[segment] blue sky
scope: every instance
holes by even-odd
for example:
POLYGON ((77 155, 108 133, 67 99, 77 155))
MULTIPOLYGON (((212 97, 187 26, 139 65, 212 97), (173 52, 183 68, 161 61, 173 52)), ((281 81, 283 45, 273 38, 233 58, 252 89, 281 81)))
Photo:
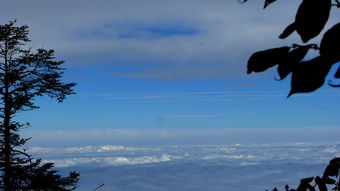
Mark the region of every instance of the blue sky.
MULTIPOLYGON (((56 50, 56 57, 66 61, 65 81, 78 83, 76 89, 77 95, 70 96, 63 104, 58 104, 48 98, 38 98, 37 102, 41 109, 18 114, 17 120, 30 122, 32 127, 26 130, 49 137, 61 136, 57 137, 63 140, 63 133, 59 134, 54 132, 84 132, 84 139, 89 138, 94 130, 100 132, 92 136, 104 136, 108 130, 129 132, 129 139, 131 133, 154 130, 159 133, 177 131, 198 130, 205 131, 231 129, 255 129, 259 128, 276 129, 290 129, 288 135, 297 129, 310 128, 339 128, 338 103, 339 90, 326 86, 314 93, 293 96, 286 100, 289 89, 289 80, 278 82, 273 79, 277 75, 274 68, 265 73, 246 75, 246 61, 252 52, 278 46, 288 45, 299 40, 296 34, 283 41, 276 38, 285 27, 293 21, 298 2, 279 1, 262 10, 262 4, 255 1, 240 5, 237 1, 212 0, 171 0, 151 0, 141 1, 133 0, 93 1, 85 0, 65 1, 46 1, 42 0, 26 1, 3 1, 0 10, 0 22, 5 23, 9 20, 17 19, 19 24, 26 24, 30 26, 31 48, 51 48, 56 50)), ((337 21, 330 19, 327 29, 337 21)), ((334 18, 339 16, 339 12, 332 11, 334 18)), ((146 137, 146 132, 136 138, 146 137)), ((250 139, 240 135, 238 139, 250 139)), ((321 38, 315 38, 314 42, 318 43, 321 38)), ((186 133, 187 138, 195 134, 186 133)), ((323 132, 329 136, 333 132, 323 132)), ((152 136, 160 136, 156 133, 152 136)))

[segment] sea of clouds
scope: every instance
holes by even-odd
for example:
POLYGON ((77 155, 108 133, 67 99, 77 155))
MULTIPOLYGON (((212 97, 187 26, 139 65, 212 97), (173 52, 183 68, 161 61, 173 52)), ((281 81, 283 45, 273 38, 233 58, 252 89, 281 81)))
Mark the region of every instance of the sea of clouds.
POLYGON ((44 162, 54 162, 56 167, 62 173, 75 170, 81 174, 78 191, 94 190, 97 186, 104 184, 99 190, 104 191, 178 191, 220 191, 225 190, 244 191, 257 190, 261 191, 270 190, 276 187, 282 188, 287 184, 295 188, 299 183, 300 179, 318 175, 322 175, 324 169, 332 158, 340 156, 340 143, 304 143, 246 144, 212 145, 178 146, 158 146, 139 147, 117 146, 110 145, 55 148, 32 147, 28 151, 31 155, 44 159, 44 162))

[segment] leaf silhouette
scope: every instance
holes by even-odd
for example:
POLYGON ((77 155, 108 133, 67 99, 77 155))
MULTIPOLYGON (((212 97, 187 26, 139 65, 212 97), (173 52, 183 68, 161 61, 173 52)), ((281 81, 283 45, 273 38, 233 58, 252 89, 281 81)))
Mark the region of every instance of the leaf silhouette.
POLYGON ((312 191, 316 191, 314 187, 309 184, 306 185, 306 186, 308 190, 312 191))
POLYGON ((313 187, 309 184, 312 180, 313 182, 314 177, 310 177, 310 178, 301 179, 300 181, 300 185, 298 187, 296 191, 305 191, 309 190, 311 191, 315 191, 314 187, 313 187))
POLYGON ((294 24, 289 25, 280 36, 280 38, 285 38, 289 36, 295 29, 300 36, 303 42, 305 43, 316 36, 321 32, 325 25, 328 20, 330 12, 331 6, 331 0, 304 0, 299 7, 296 15, 294 24))
POLYGON ((287 37, 296 30, 296 26, 295 22, 291 24, 286 27, 282 33, 283 34, 280 34, 279 38, 283 39, 287 37))
POLYGON ((320 46, 320 55, 327 58, 332 60, 335 62, 340 61, 340 23, 339 23, 335 25, 325 33, 321 41, 320 46))
POLYGON ((326 185, 324 181, 318 176, 315 178, 315 181, 318 186, 320 191, 327 191, 328 190, 326 185))
POLYGON ((335 180, 328 177, 327 176, 324 180, 326 184, 334 184, 337 182, 335 180))
POLYGON ((340 67, 339 67, 336 72, 334 76, 336 78, 340 78, 340 67))
POLYGON ((289 186, 287 185, 285 185, 285 190, 288 191, 289 190, 289 186))
POLYGON ((257 52, 251 55, 251 56, 248 61, 248 68, 247 73, 249 74, 252 72, 260 72, 264 71, 269 68, 274 66, 280 62, 286 59, 287 56, 290 49, 290 47, 286 46, 285 47, 269 49, 267 50, 257 52))
POLYGON ((300 46, 290 52, 289 53, 284 61, 279 63, 278 66, 278 72, 281 79, 281 80, 285 78, 288 74, 292 72, 294 66, 300 62, 305 56, 309 50, 312 46, 313 45, 307 45, 305 46, 300 46))
MULTIPOLYGON (((333 167, 339 170, 340 168, 340 157, 337 157, 333 159, 328 163, 333 166, 335 166, 333 167)), ((336 176, 338 176, 337 174, 336 176)))
POLYGON ((337 158, 332 159, 329 163, 332 165, 338 166, 340 169, 340 157, 335 157, 337 158))
POLYGON ((332 165, 328 165, 325 170, 323 175, 323 179, 326 179, 326 177, 333 176, 337 176, 338 174, 338 168, 335 167, 337 166, 332 165))
POLYGON ((265 9, 267 6, 276 1, 277 0, 265 0, 265 3, 263 8, 265 9))
POLYGON ((314 177, 308 177, 310 178, 305 178, 300 180, 301 183, 309 183, 314 180, 314 177))
POLYGON ((317 57, 311 60, 298 63, 294 68, 292 72, 291 86, 291 90, 288 96, 289 98, 292 94, 299 93, 303 93, 312 92, 319 88, 324 84, 325 78, 328 73, 330 69, 332 64, 327 60, 324 59, 320 56, 317 57))
MULTIPOLYGON (((333 84, 331 80, 329 80, 328 84, 332 87, 340 87, 340 84, 333 84)), ((338 68, 338 69, 334 76, 336 78, 340 78, 340 68, 338 68)))
POLYGON ((340 87, 340 84, 333 84, 332 81, 329 81, 328 84, 332 87, 340 87))

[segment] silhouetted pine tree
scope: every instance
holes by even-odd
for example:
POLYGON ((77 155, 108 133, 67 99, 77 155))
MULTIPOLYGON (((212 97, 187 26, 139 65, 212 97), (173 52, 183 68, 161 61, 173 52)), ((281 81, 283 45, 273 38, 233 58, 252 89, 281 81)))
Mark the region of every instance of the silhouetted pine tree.
POLYGON ((22 139, 18 133, 21 128, 30 124, 22 124, 13 120, 13 118, 18 112, 31 110, 40 108, 34 104, 34 98, 46 95, 57 100, 58 102, 62 102, 67 95, 74 94, 72 88, 76 85, 73 83, 63 83, 61 79, 64 69, 60 67, 65 61, 54 61, 54 50, 38 49, 35 53, 25 46, 30 41, 28 37, 28 28, 26 25, 17 27, 14 20, 8 23, 0 26, 0 117, 2 120, 0 122, 0 166, 2 179, 0 184, 0 188, 6 191, 31 191, 35 190, 58 191, 74 190, 78 181, 79 173, 71 172, 68 177, 61 177, 53 168, 53 163, 42 164, 40 160, 33 160, 25 150, 21 149, 28 139, 22 139))

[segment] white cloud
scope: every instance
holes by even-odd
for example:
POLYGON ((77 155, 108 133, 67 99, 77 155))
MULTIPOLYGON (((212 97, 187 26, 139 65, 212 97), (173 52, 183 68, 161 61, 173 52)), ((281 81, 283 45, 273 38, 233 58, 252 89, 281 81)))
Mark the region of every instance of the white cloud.
POLYGON ((241 160, 250 159, 254 159, 257 158, 253 155, 242 155, 244 154, 238 155, 227 155, 211 154, 213 155, 209 154, 211 155, 204 156, 200 159, 206 160, 219 159, 232 159, 241 160))
POLYGON ((178 115, 170 115, 162 116, 158 116, 158 118, 171 118, 169 119, 174 118, 210 118, 223 117, 227 117, 231 115, 225 114, 180 114, 178 115))
POLYGON ((163 154, 159 156, 145 156, 130 158, 121 156, 119 157, 76 157, 61 159, 54 159, 44 160, 42 161, 46 163, 49 162, 53 162, 55 165, 55 167, 64 167, 62 168, 73 166, 93 165, 106 166, 110 166, 131 165, 146 164, 153 163, 168 162, 173 160, 175 159, 179 159, 180 157, 170 155, 163 153, 165 154, 163 154))
MULTIPOLYGON (((283 90, 263 91, 262 90, 261 94, 251 91, 242 92, 237 93, 228 91, 217 91, 195 92, 153 92, 147 93, 143 92, 129 93, 113 93, 91 94, 78 94, 75 96, 90 97, 104 97, 113 101, 122 102, 126 101, 151 102, 174 102, 197 101, 224 102, 240 101, 247 100, 254 100, 267 99, 271 97, 285 97, 288 95, 286 89, 281 89, 283 90)), ((310 94, 299 94, 295 97, 302 97, 309 96, 307 97, 324 96, 332 96, 337 95, 338 92, 330 91, 324 90, 326 89, 322 89, 316 93, 310 94)), ((306 110, 303 112, 324 112, 319 110, 306 110)), ((218 115, 228 115, 226 114, 215 114, 218 115)), ((208 115, 214 115, 213 113, 208 115)))
MULTIPOLYGON (((31 35, 34 46, 52 48, 63 58, 70 60, 70 64, 80 65, 87 64, 108 64, 112 66, 119 67, 121 72, 112 75, 136 78, 168 79, 185 78, 217 78, 244 75, 247 57, 254 51, 289 44, 297 39, 297 34, 285 41, 281 41, 277 37, 286 26, 293 21, 295 12, 299 2, 276 2, 267 9, 262 11, 262 2, 250 1, 245 4, 240 4, 236 1, 216 0, 212 1, 200 0, 147 0, 143 1, 131 0, 103 0, 98 2, 89 0, 59 1, 46 1, 42 0, 28 1, 13 0, 2 3, 3 7, 0 19, 2 23, 14 18, 18 19, 19 23, 29 25, 31 29, 31 35), (142 33, 153 33, 145 29, 151 28, 183 29, 191 29, 195 31, 191 36, 179 33, 174 35, 165 35, 161 38, 144 38, 142 33), (119 38, 122 33, 132 36, 128 38, 119 38)), ((335 12, 335 17, 339 14, 335 12)))
POLYGON ((47 154, 52 152, 57 153, 69 153, 67 154, 74 153, 80 154, 83 153, 98 153, 109 152, 128 151, 150 151, 157 150, 159 149, 151 148, 140 148, 132 147, 117 145, 104 145, 102 146, 86 146, 72 147, 56 148, 36 147, 32 147, 28 148, 29 153, 30 152, 39 153, 43 154, 43 153, 47 154))

